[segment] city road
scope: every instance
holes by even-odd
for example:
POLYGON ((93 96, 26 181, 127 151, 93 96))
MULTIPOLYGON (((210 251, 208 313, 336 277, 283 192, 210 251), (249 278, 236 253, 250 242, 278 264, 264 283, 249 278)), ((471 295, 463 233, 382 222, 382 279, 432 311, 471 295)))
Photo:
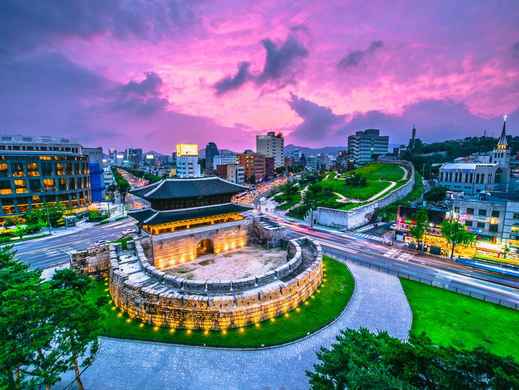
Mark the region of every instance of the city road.
POLYGON ((13 245, 18 259, 37 269, 43 269, 60 265, 69 262, 69 257, 68 253, 74 250, 82 250, 98 241, 105 240, 114 240, 120 238, 124 231, 135 227, 134 221, 130 219, 127 219, 102 225, 93 225, 78 231, 71 229, 70 233, 65 232, 59 235, 26 241, 13 245))
POLYGON ((416 279, 429 280, 437 285, 461 290, 469 291, 475 295, 484 294, 498 301, 505 301, 519 307, 519 279, 476 270, 453 262, 446 259, 439 259, 406 251, 401 248, 393 247, 378 243, 351 233, 332 233, 316 230, 302 224, 288 221, 275 215, 269 214, 269 218, 291 230, 291 237, 309 236, 317 240, 321 245, 326 255, 349 259, 364 265, 387 270, 392 272, 411 276, 416 279))

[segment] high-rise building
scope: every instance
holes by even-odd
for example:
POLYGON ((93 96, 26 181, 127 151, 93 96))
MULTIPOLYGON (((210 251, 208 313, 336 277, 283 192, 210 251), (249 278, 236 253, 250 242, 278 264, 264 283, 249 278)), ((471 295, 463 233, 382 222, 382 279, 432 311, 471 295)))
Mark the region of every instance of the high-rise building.
POLYGON ((143 161, 143 150, 140 148, 128 148, 127 151, 127 159, 131 168, 139 168, 141 165, 143 161))
POLYGON ((44 203, 59 203, 72 207, 85 206, 89 204, 91 200, 90 180, 87 156, 83 154, 81 145, 64 138, 42 137, 10 136, 0 136, 0 217, 21 214, 32 208, 38 208, 44 203))
POLYGON ((265 135, 256 135, 256 152, 261 154, 269 158, 274 158, 274 168, 279 168, 284 166, 284 141, 282 133, 269 132, 265 135))
POLYGON ((198 146, 197 144, 176 144, 176 175, 180 178, 201 177, 201 173, 199 161, 198 146))
POLYGON ((209 142, 206 147, 205 150, 206 170, 207 173, 211 173, 213 170, 213 164, 215 156, 219 155, 219 152, 217 146, 214 142, 209 142))
POLYGON ((265 156, 262 154, 254 152, 250 150, 246 150, 244 153, 238 154, 238 159, 239 165, 243 166, 245 179, 250 182, 257 182, 262 180, 265 176, 265 156))
POLYGON ((83 148, 82 150, 84 155, 88 156, 88 163, 90 179, 92 202, 100 202, 104 200, 104 191, 105 187, 104 178, 103 153, 102 147, 97 147, 95 148, 83 148))
POLYGON ((388 153, 389 140, 389 136, 381 136, 379 129, 367 129, 363 131, 358 131, 354 134, 348 137, 348 153, 355 162, 356 164, 361 165, 373 161, 374 156, 383 155, 388 153))

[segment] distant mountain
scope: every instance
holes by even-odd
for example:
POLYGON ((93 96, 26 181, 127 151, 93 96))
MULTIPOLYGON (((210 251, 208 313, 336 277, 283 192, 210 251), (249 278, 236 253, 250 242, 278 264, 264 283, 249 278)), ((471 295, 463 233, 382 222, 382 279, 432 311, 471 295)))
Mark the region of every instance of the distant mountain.
POLYGON ((336 156, 339 152, 347 149, 347 146, 330 146, 319 148, 313 148, 294 145, 291 144, 284 147, 285 153, 290 153, 296 151, 298 151, 302 153, 306 156, 316 155, 321 154, 332 155, 336 156))

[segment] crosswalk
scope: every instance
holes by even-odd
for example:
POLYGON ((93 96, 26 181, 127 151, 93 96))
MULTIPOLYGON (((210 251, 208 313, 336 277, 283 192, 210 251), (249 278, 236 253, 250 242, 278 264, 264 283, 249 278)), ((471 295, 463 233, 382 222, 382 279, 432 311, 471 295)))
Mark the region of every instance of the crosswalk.
POLYGON ((414 255, 406 252, 404 252, 401 250, 396 248, 392 248, 383 254, 384 257, 386 257, 403 261, 410 261, 414 259, 414 255))
POLYGON ((349 233, 356 237, 367 239, 383 243, 385 243, 387 240, 382 237, 369 234, 365 233, 360 233, 354 232, 356 233, 349 233))

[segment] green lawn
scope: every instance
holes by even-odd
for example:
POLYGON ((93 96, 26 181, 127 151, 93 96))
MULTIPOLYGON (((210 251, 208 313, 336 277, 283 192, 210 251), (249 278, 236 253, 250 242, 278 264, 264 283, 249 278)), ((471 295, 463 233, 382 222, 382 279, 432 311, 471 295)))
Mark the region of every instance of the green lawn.
MULTIPOLYGON (((109 304, 102 308, 106 315, 104 322, 103 335, 111 337, 175 343, 181 344, 232 347, 252 347, 269 346, 288 342, 303 337, 309 332, 314 332, 335 319, 344 309, 354 290, 354 280, 349 270, 344 264, 330 258, 324 257, 325 280, 317 293, 303 305, 282 317, 260 323, 259 327, 251 326, 245 328, 241 331, 237 329, 230 330, 225 334, 218 332, 211 332, 207 335, 199 331, 188 332, 183 330, 178 330, 172 333, 167 329, 155 328, 137 321, 130 321, 123 313, 119 313, 109 304)), ((104 281, 98 281, 93 299, 108 292, 104 281)))
POLYGON ((296 204, 300 202, 301 198, 301 196, 300 192, 296 193, 288 194, 283 193, 276 195, 273 199, 277 202, 282 203, 278 208, 282 210, 286 210, 292 207, 296 204))
POLYGON ((366 200, 382 191, 390 185, 390 181, 394 181, 399 182, 399 185, 403 184, 404 170, 397 164, 390 164, 372 163, 348 172, 339 179, 334 178, 335 174, 326 176, 321 182, 324 188, 328 188, 334 192, 340 193, 346 197, 361 200, 366 200), (344 177, 352 175, 356 173, 368 179, 366 186, 349 186, 345 184, 344 177))
MULTIPOLYGON (((355 172, 369 179, 374 180, 379 180, 398 181, 403 179, 404 174, 404 170, 397 164, 392 164, 372 163, 365 166, 358 168, 351 173, 355 172)), ((350 172, 347 173, 350 175, 350 172)))
MULTIPOLYGON (((310 206, 317 207, 325 207, 343 210, 350 210, 360 206, 368 199, 379 193, 388 187, 393 180, 398 184, 392 189, 394 190, 405 184, 404 175, 404 170, 397 164, 372 163, 367 165, 345 173, 338 179, 335 178, 337 173, 333 171, 328 173, 320 180, 316 183, 321 189, 321 193, 312 195, 311 191, 305 195, 306 204, 297 207, 288 212, 289 216, 300 219, 304 218, 308 211, 310 206), (353 174, 358 173, 366 178, 367 182, 365 186, 354 186, 346 185, 344 178, 353 174), (348 198, 356 199, 362 202, 350 203, 346 203, 338 202, 338 197, 332 193, 336 192, 348 198)), ((286 210, 296 203, 290 203, 289 205, 285 205, 279 208, 286 210)))
POLYGON ((519 312, 511 309, 452 292, 413 281, 400 279, 404 290, 412 309, 413 315, 412 334, 419 334, 424 331, 435 343, 443 345, 453 345, 459 347, 473 348, 477 346, 482 346, 494 353, 502 356, 511 355, 519 362, 519 348, 518 344, 519 330, 519 312))

